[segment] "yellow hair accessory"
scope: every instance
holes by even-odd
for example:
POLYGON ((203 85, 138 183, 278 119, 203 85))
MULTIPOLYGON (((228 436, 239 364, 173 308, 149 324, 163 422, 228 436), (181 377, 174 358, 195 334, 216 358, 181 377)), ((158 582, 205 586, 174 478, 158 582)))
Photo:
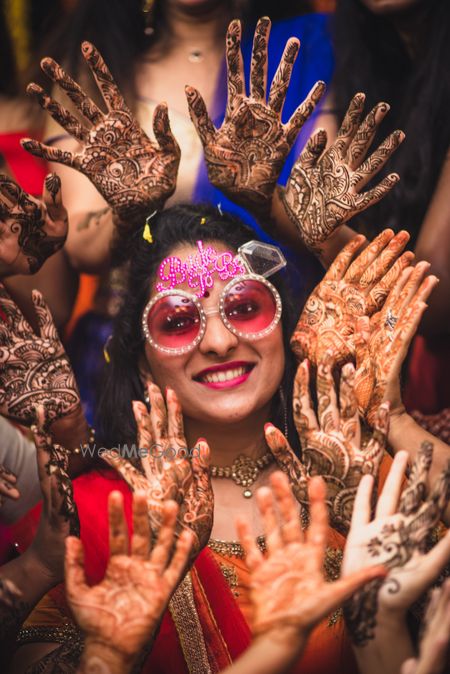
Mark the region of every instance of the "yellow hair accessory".
POLYGON ((204 217, 202 217, 200 223, 202 225, 204 225, 206 222, 206 218, 204 217))
POLYGON ((153 243, 153 239, 152 234, 150 228, 150 220, 157 214, 157 210, 156 209, 153 213, 146 218, 146 223, 143 231, 143 235, 142 235, 144 240, 151 244, 153 243))

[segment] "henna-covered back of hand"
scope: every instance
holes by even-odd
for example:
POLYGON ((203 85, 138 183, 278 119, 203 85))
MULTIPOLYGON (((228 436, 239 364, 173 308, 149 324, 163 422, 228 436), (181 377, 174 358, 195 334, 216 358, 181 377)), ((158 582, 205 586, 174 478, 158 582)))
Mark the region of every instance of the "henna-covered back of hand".
POLYGON ((228 69, 228 100, 224 122, 219 130, 215 128, 208 114, 201 94, 191 86, 185 87, 190 114, 202 142, 210 181, 234 201, 259 216, 270 215, 272 196, 280 172, 302 126, 310 116, 325 90, 324 82, 317 83, 286 124, 281 123, 281 115, 291 74, 299 48, 299 41, 295 38, 289 38, 266 100, 268 41, 271 23, 268 17, 259 20, 255 30, 250 75, 250 93, 246 97, 241 44, 241 26, 239 20, 233 20, 229 26, 226 39, 226 53, 228 69))

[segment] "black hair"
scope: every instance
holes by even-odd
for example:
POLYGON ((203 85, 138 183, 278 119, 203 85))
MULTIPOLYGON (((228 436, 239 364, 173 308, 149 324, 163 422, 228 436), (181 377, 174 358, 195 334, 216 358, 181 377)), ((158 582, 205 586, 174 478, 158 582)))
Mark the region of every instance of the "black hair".
MULTIPOLYGON (((237 250, 242 244, 255 238, 255 232, 239 219, 210 205, 176 205, 161 212, 151 220, 151 230, 154 241, 151 245, 142 237, 143 229, 134 233, 130 248, 127 285, 121 308, 115 320, 112 337, 108 344, 109 363, 105 367, 98 408, 97 430, 100 446, 109 447, 136 443, 136 427, 131 404, 132 400, 144 400, 144 392, 139 371, 139 360, 143 353, 145 342, 141 325, 141 318, 150 293, 150 288, 159 264, 180 243, 195 245, 198 240, 209 241, 222 241, 233 250, 237 250)), ((284 272, 279 272, 269 279, 279 292, 283 305, 282 321, 286 366, 281 384, 285 400, 285 407, 279 393, 274 397, 271 421, 284 432, 284 409, 287 409, 288 435, 293 448, 298 449, 298 441, 292 418, 292 391, 296 365, 289 344, 289 339, 295 326, 300 308, 295 311, 289 295, 287 284, 283 279, 284 272)))
MULTIPOLYGON (((80 77, 80 66, 83 62, 80 51, 81 41, 88 40, 93 42, 102 55, 122 92, 134 99, 136 95, 132 74, 137 61, 141 56, 157 43, 161 50, 165 50, 170 42, 170 35, 167 28, 167 0, 155 0, 151 12, 151 25, 154 31, 151 35, 145 32, 147 18, 143 11, 144 0, 78 0, 71 11, 61 16, 61 20, 42 46, 40 56, 50 56, 63 65, 73 77, 80 77)), ((240 18, 245 22, 253 22, 257 17, 267 14, 274 20, 300 14, 310 9, 310 0, 295 3, 295 12, 289 0, 265 0, 261 3, 254 0, 226 0, 223 13, 223 35, 231 18, 240 18)), ((29 73, 29 77, 47 87, 48 83, 40 71, 37 62, 34 69, 29 73)))
POLYGON ((352 225, 372 238, 382 227, 407 228, 412 236, 410 245, 414 245, 440 174, 450 143, 449 109, 450 105, 450 3, 446 0, 435 0, 415 6, 411 11, 423 11, 424 15, 413 44, 414 54, 411 59, 390 17, 372 14, 359 0, 341 0, 337 3, 334 25, 336 65, 333 88, 338 116, 341 120, 351 98, 358 90, 367 93, 366 109, 384 100, 392 106, 374 142, 379 143, 390 131, 399 128, 406 132, 406 140, 375 179, 394 171, 399 173, 401 179, 398 185, 380 202, 352 220, 352 225))

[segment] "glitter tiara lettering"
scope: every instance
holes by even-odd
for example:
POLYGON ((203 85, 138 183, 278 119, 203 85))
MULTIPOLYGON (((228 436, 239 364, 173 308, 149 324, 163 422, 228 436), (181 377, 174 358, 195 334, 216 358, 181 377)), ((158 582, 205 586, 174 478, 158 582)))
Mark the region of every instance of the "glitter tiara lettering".
POLYGON ((213 246, 204 247, 203 242, 197 240, 198 254, 188 256, 185 262, 175 256, 169 256, 162 261, 158 272, 161 282, 157 283, 157 290, 161 291, 171 289, 187 281, 190 288, 199 290, 195 293, 199 297, 203 297, 207 289, 212 287, 214 283, 213 274, 217 273, 221 280, 227 280, 239 275, 245 274, 247 270, 244 266, 240 256, 228 251, 218 253, 213 246))

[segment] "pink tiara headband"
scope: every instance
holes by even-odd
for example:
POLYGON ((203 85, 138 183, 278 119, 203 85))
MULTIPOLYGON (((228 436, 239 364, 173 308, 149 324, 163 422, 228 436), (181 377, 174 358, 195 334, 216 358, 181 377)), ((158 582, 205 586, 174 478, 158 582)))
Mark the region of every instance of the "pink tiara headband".
POLYGON ((198 253, 190 256, 183 262, 180 258, 173 256, 166 257, 162 262, 159 268, 158 275, 161 280, 156 287, 159 292, 170 289, 187 282, 190 288, 198 289, 196 293, 197 297, 203 297, 207 289, 212 287, 214 283, 213 273, 217 273, 220 280, 227 280, 247 273, 256 274, 266 277, 271 275, 286 265, 286 261, 280 249, 272 245, 257 241, 250 241, 240 247, 237 254, 230 251, 218 252, 212 245, 204 246, 203 241, 197 241, 198 253))

